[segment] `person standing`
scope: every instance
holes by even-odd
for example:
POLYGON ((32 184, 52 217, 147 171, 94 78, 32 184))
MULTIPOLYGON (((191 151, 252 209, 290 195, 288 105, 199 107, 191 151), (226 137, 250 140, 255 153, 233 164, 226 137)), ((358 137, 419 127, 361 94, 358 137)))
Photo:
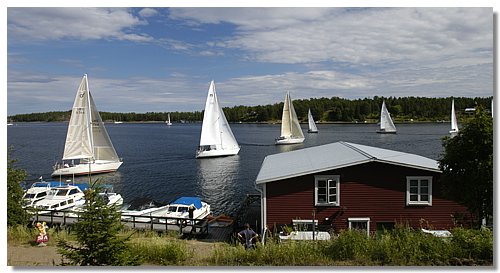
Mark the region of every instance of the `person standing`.
POLYGON ((238 237, 242 239, 245 239, 245 249, 252 248, 256 247, 255 246, 253 239, 255 239, 258 235, 251 229, 249 224, 247 223, 243 226, 246 228, 238 233, 238 237))

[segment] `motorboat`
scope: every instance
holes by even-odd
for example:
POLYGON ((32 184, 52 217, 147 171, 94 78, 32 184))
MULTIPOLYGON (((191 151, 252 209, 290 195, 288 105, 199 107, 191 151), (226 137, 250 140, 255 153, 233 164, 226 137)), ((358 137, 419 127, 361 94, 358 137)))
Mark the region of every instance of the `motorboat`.
POLYGON ((26 190, 23 196, 23 208, 28 208, 32 207, 39 201, 47 197, 51 189, 52 189, 58 186, 62 186, 63 184, 62 182, 52 181, 39 181, 41 182, 36 182, 31 185, 31 187, 26 190))
MULTIPOLYGON (((201 199, 197 197, 180 197, 166 206, 162 207, 157 210, 153 211, 151 214, 152 217, 162 217, 175 218, 173 219, 168 219, 169 223, 176 223, 178 219, 203 219, 211 213, 210 209, 210 205, 205 202, 201 201, 201 199), (192 216, 190 216, 190 208, 192 211, 192 216)), ((165 223, 165 219, 159 218, 159 223, 165 223)))
POLYGON ((47 213, 50 211, 57 211, 68 210, 76 206, 80 206, 84 204, 85 200, 83 191, 87 188, 83 185, 63 185, 52 188, 46 197, 36 203, 34 206, 35 209, 39 210, 39 213, 47 213))

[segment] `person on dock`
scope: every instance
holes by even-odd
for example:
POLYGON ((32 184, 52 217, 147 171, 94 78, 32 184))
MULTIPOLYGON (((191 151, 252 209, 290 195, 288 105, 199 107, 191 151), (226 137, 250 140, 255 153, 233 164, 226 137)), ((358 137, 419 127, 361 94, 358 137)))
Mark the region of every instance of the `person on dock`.
POLYGON ((257 238, 258 234, 253 231, 248 223, 247 223, 243 226, 246 228, 238 233, 238 237, 242 239, 245 239, 245 249, 254 248, 255 246, 253 239, 257 238))

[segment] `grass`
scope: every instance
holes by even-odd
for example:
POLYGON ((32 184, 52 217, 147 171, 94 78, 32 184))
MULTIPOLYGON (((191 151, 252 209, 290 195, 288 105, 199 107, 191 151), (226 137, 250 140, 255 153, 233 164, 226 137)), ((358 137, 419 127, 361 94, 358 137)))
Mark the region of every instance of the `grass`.
MULTIPOLYGON (((177 233, 164 234, 151 231, 138 231, 126 230, 120 235, 130 237, 131 253, 140 255, 143 265, 184 266, 198 266, 202 265, 219 266, 379 266, 387 265, 396 266, 469 265, 493 265, 493 232, 486 228, 478 230, 457 228, 452 231, 453 238, 439 238, 417 231, 406 228, 396 228, 375 239, 366 236, 366 233, 348 230, 333 236, 331 240, 325 241, 293 241, 281 243, 272 238, 268 239, 265 245, 258 244, 255 249, 245 250, 243 246, 225 243, 205 243, 179 239, 177 233)), ((7 231, 8 243, 13 245, 20 244, 32 244, 38 232, 33 228, 21 227, 9 227, 7 231)), ((63 238, 70 241, 75 237, 66 229, 48 229, 50 240, 48 245, 54 245, 58 238, 63 238)))

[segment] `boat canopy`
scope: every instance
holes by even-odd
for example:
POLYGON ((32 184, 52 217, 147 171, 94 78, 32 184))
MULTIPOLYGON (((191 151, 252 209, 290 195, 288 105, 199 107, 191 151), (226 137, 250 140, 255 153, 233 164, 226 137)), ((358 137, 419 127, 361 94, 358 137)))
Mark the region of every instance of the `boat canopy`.
POLYGON ((53 181, 45 181, 43 182, 37 182, 33 183, 32 187, 55 187, 64 185, 64 183, 63 182, 53 181))
POLYGON ((190 206, 188 205, 193 205, 198 209, 199 209, 203 206, 202 205, 200 198, 196 197, 181 197, 170 204, 172 205, 176 205, 174 204, 181 205, 185 205, 190 206))

